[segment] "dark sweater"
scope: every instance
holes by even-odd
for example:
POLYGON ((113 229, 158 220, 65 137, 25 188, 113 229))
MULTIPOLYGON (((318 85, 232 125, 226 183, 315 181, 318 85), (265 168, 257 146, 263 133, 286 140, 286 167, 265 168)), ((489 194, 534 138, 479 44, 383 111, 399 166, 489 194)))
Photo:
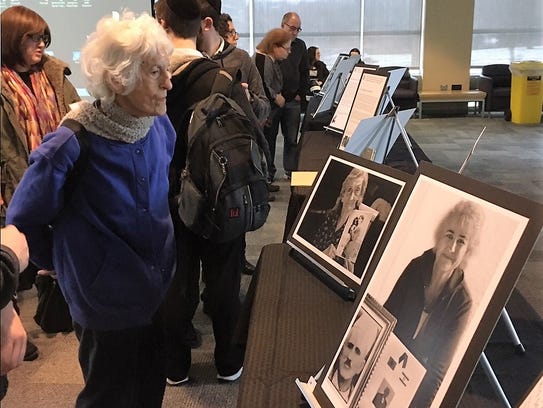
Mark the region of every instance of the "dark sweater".
POLYGON ((287 102, 292 101, 298 94, 303 101, 307 92, 309 83, 309 71, 307 50, 305 42, 298 38, 291 42, 291 51, 288 57, 284 60, 280 62, 281 69, 283 74, 283 83, 282 94, 287 102))

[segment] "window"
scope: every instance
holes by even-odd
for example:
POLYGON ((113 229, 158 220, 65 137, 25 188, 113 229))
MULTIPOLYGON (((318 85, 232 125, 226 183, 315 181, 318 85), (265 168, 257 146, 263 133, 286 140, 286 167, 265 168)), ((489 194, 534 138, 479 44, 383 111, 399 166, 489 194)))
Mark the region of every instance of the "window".
POLYGON ((224 0, 221 9, 232 16, 237 30, 241 37, 239 46, 252 54, 256 45, 270 29, 280 27, 281 19, 285 12, 296 11, 301 17, 303 30, 299 36, 308 46, 319 46, 321 53, 321 58, 328 66, 332 65, 339 53, 347 53, 352 47, 361 48, 365 62, 383 66, 392 65, 399 65, 419 68, 422 9, 422 0, 336 0, 332 1, 310 0, 294 3, 288 0, 252 0, 253 12, 253 27, 251 31, 249 10, 250 0, 244 0, 245 4, 240 6, 237 0, 224 0), (253 48, 249 48, 251 35, 253 39, 253 48))
POLYGON ((488 0, 475 0, 474 21, 471 61, 472 67, 481 67, 485 65, 501 63, 508 64, 513 61, 530 60, 543 60, 543 2, 539 0, 488 0))

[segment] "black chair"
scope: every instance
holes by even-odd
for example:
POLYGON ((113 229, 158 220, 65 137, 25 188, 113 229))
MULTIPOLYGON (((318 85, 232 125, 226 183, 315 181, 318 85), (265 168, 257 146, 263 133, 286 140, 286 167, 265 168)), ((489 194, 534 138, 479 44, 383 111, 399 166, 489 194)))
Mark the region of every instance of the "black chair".
MULTIPOLYGON (((392 97, 394 104, 400 108, 400 110, 404 110, 417 107, 418 97, 418 80, 410 75, 409 68, 407 68, 401 80, 392 97)), ((406 67, 394 66, 390 66, 386 67, 380 67, 379 70, 390 71, 401 68, 405 68, 406 67)))
POLYGON ((481 74, 478 79, 478 89, 482 91, 486 92, 485 109, 488 112, 504 112, 506 116, 510 115, 511 81, 511 74, 508 64, 493 64, 489 65, 483 66, 481 74))

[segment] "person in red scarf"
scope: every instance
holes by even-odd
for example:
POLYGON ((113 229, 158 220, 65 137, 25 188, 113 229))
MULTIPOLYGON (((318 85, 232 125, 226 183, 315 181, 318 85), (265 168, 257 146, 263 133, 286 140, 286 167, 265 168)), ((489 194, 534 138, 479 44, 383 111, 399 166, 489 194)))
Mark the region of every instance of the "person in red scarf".
POLYGON ((69 111, 69 105, 80 100, 76 90, 66 77, 72 73, 64 62, 46 54, 45 49, 51 44, 51 33, 48 25, 42 17, 32 10, 23 6, 14 6, 6 9, 1 13, 1 76, 1 106, 0 110, 1 136, 1 181, 2 223, 4 220, 5 210, 21 177, 28 166, 29 155, 41 142, 44 135, 56 129, 64 115, 69 111))
MULTIPOLYGON (((80 100, 76 90, 66 77, 71 73, 67 65, 63 62, 46 54, 45 49, 51 44, 51 34, 48 24, 39 14, 23 6, 14 6, 6 9, 1 13, 1 92, 0 115, 1 137, 1 165, 0 224, 4 226, 7 207, 18 184, 28 166, 30 152, 39 146, 44 135, 56 129, 64 116, 69 110, 69 105, 80 100)), ((21 275, 19 289, 29 289, 34 281, 37 269, 34 265, 30 265, 21 275)), ((38 354, 36 346, 28 342, 25 360, 34 360, 38 354)))

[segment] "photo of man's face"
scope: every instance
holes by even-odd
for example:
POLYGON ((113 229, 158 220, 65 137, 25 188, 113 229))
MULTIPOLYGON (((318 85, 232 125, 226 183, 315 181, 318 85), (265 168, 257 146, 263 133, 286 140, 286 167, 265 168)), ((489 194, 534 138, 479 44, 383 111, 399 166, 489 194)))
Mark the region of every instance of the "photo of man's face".
POLYGON ((365 363, 369 351, 371 347, 371 344, 365 344, 364 339, 363 328, 361 327, 354 326, 342 348, 339 358, 339 362, 338 369, 340 378, 344 380, 351 380, 356 374, 360 373, 365 363))

